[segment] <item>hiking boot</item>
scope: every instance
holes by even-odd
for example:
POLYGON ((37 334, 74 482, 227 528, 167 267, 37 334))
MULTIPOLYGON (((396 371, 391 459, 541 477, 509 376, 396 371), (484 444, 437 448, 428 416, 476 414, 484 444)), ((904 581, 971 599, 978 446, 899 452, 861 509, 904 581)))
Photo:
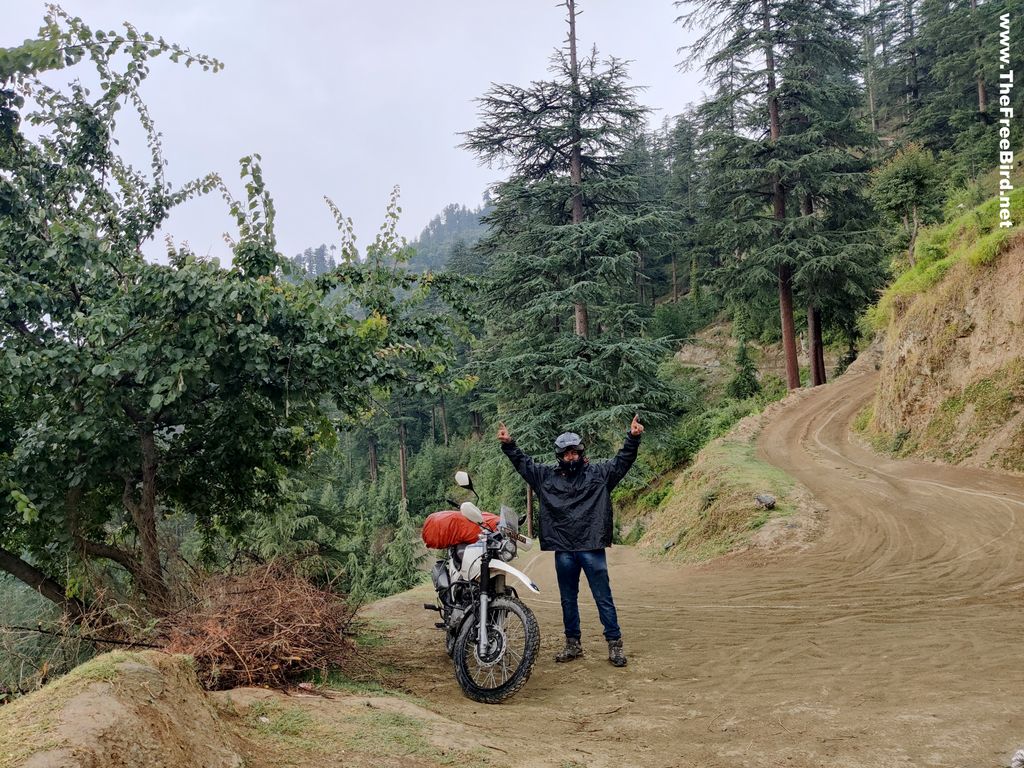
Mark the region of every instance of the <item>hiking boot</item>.
POLYGON ((627 663, 627 659, 623 651, 623 643, 621 638, 608 641, 609 657, 609 662, 616 667, 624 667, 627 663))
POLYGON ((583 655, 583 649, 579 638, 566 637, 565 647, 553 658, 557 662, 568 662, 580 657, 583 655))

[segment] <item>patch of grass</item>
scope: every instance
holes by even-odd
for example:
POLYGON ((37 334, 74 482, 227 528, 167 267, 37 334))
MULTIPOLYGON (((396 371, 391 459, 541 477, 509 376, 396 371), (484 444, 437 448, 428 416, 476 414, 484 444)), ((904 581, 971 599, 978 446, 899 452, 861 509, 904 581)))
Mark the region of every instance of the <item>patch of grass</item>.
POLYGON ((361 619, 354 623, 354 641, 359 648, 377 648, 385 646, 393 627, 392 623, 377 619, 361 619))
POLYGON ((979 239, 966 250, 966 259, 974 266, 984 266, 991 263, 1004 251, 1011 236, 1011 230, 1002 228, 993 231, 987 235, 979 239))
MULTIPOLYGON (((914 246, 914 265, 904 270, 886 291, 879 303, 868 311, 866 316, 868 324, 875 332, 886 328, 894 316, 899 316, 906 305, 905 299, 924 293, 941 281, 950 267, 962 260, 976 267, 987 266, 1006 250, 1020 227, 1004 228, 998 226, 998 199, 993 197, 976 207, 955 216, 947 222, 923 229, 914 246)), ((1024 189, 1014 189, 1010 195, 1012 209, 1019 210, 1024 203, 1024 189)))
POLYGON ((138 653, 119 651, 114 651, 96 657, 89 661, 71 670, 66 677, 73 680, 78 679, 92 681, 113 681, 117 676, 117 667, 121 664, 126 662, 147 663, 145 659, 138 653))
POLYGON ((854 420, 852 425, 855 431, 862 433, 867 432, 874 418, 874 405, 872 402, 859 411, 854 420))
POLYGON ((794 508, 787 498, 794 486, 793 480, 779 469, 757 458, 753 436, 728 435, 706 446, 691 468, 685 471, 677 481, 672 495, 652 521, 644 537, 647 546, 657 545, 669 557, 689 562, 702 561, 722 554, 742 545, 771 518, 792 514, 794 508), (770 493, 778 499, 775 509, 770 511, 756 507, 754 496, 762 492, 770 493))
POLYGON ((286 707, 273 700, 254 702, 246 708, 239 723, 246 734, 265 750, 284 750, 295 760, 299 754, 335 754, 339 747, 334 729, 328 729, 318 722, 307 712, 297 707, 286 707))
MULTIPOLYGON (((975 268, 990 265, 1007 248, 1013 235, 1020 231, 1020 227, 1005 229, 998 226, 999 201, 997 197, 992 197, 980 205, 960 213, 947 222, 922 230, 915 244, 915 264, 901 273, 888 288, 876 306, 871 308, 865 316, 867 324, 875 331, 883 330, 894 317, 899 317, 907 305, 907 299, 925 292, 938 283, 952 266, 964 260, 975 268)), ((1017 210, 1024 204, 1024 189, 1016 189, 1010 193, 1011 208, 1017 210)))
POLYGON ((1003 368, 968 385, 963 391, 945 399, 932 415, 922 434, 920 448, 923 453, 954 463, 960 462, 972 455, 981 443, 1010 419, 1024 398, 1024 360, 1018 358, 1003 368))
POLYGON ((864 437, 875 451, 881 454, 890 455, 898 458, 908 456, 917 449, 918 443, 913 437, 911 430, 904 428, 892 433, 872 429, 869 424, 863 432, 864 437))
POLYGON ((624 545, 634 545, 641 539, 645 531, 645 527, 642 521, 637 521, 630 529, 628 534, 619 542, 624 545))
POLYGON ((973 383, 964 390, 964 399, 975 406, 979 428, 984 431, 1000 426, 1012 415, 1017 393, 1021 383, 1022 361, 1018 360, 993 375, 973 383))
POLYGON ((380 757, 399 757, 407 759, 413 756, 424 758, 442 765, 457 765, 469 768, 482 768, 488 764, 486 757, 458 750, 442 750, 431 744, 425 735, 426 724, 417 718, 400 713, 372 711, 352 718, 357 730, 345 739, 349 747, 362 753, 380 757))
POLYGON ((389 688, 374 680, 363 680, 352 677, 339 670, 332 670, 325 676, 317 674, 311 680, 318 685, 331 690, 338 691, 360 696, 387 696, 414 703, 425 708, 430 707, 430 702, 402 691, 389 688))
POLYGON ((485 768, 489 763, 486 756, 462 750, 440 749, 429 741, 427 724, 419 718, 402 713, 390 712, 371 707, 346 709, 340 716, 314 715, 298 707, 285 706, 274 699, 252 703, 243 714, 240 723, 245 733, 263 749, 287 755, 289 765, 314 765, 322 762, 322 754, 334 757, 352 756, 355 763, 362 764, 381 758, 389 764, 456 765, 471 768, 485 768))
POLYGON ((286 708, 273 701, 254 702, 249 708, 245 716, 245 721, 248 726, 259 733, 269 737, 281 739, 301 736, 310 730, 313 724, 313 719, 308 713, 298 708, 286 708))
MULTIPOLYGON (((877 451, 902 457, 915 453, 958 464, 975 454, 981 445, 1008 422, 1024 405, 1024 358, 1015 358, 1005 366, 971 383, 958 392, 949 395, 933 410, 924 425, 891 433, 875 431, 865 408, 855 421, 855 427, 862 432, 877 451)), ((1009 469, 1024 465, 1024 444, 1017 446, 1018 437, 1024 443, 1024 435, 1014 437, 993 456, 993 464, 1009 469)), ((898 372, 892 384, 898 390, 901 386, 898 372)))
POLYGON ((1022 426, 993 458, 993 462, 996 466, 1013 471, 1024 472, 1024 428, 1022 426))
POLYGON ((639 497, 638 502, 639 506, 649 509, 655 509, 667 498, 671 495, 672 490, 671 485, 666 484, 649 492, 639 497))
POLYGON ((719 490, 717 487, 704 490, 701 494, 698 509, 699 514, 703 517, 712 506, 719 496, 719 490))
POLYGON ((763 526, 772 517, 772 511, 764 508, 760 513, 750 518, 747 524, 747 529, 753 531, 757 530, 763 526))

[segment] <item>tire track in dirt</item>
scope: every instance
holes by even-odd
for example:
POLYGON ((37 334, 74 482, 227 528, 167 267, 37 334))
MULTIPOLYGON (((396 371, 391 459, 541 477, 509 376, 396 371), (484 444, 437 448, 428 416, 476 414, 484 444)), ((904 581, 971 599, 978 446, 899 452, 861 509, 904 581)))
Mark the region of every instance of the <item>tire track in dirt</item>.
POLYGON ((395 622, 395 640, 403 652, 394 658, 410 689, 448 716, 468 725, 502 722, 515 756, 495 764, 534 766, 823 766, 1005 766, 1024 735, 1024 479, 992 472, 880 457, 849 431, 850 422, 875 391, 877 373, 857 370, 782 407, 759 437, 759 455, 799 479, 828 510, 820 537, 806 549, 743 553, 694 567, 650 562, 628 546, 610 549, 610 569, 630 664, 621 671, 607 665, 594 604, 581 594, 585 659, 558 666, 550 658, 561 643, 560 611, 550 552, 522 558, 544 594, 525 598, 538 614, 542 631, 541 656, 530 682, 516 698, 496 709, 461 697, 439 635, 421 605, 431 592, 425 587, 378 603, 371 612, 395 622))

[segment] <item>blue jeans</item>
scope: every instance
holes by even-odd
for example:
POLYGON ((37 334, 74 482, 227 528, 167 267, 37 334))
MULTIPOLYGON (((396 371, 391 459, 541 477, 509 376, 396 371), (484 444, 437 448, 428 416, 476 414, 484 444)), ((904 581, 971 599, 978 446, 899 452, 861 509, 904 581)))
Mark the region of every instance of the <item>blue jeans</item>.
POLYGON ((565 632, 566 637, 579 639, 581 637, 578 601, 580 574, 581 570, 585 573, 598 610, 603 627, 606 640, 621 639, 621 633, 617 620, 617 616, 611 593, 605 549, 597 550, 568 552, 560 551, 555 552, 555 567, 559 587, 565 632))

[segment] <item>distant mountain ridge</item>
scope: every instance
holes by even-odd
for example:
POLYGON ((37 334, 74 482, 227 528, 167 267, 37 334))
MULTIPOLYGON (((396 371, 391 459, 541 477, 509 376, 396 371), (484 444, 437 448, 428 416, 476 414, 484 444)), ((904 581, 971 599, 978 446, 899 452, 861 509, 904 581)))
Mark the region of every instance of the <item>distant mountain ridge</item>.
MULTIPOLYGON (((487 227, 481 220, 492 208, 486 198, 482 205, 472 209, 456 203, 449 204, 438 214, 433 217, 416 239, 409 243, 414 252, 408 266, 413 272, 439 271, 447 268, 453 252, 464 251, 472 248, 486 232, 487 227)), ((314 248, 310 247, 290 258, 290 262, 308 275, 314 277, 332 270, 338 265, 335 256, 337 248, 333 245, 322 244, 314 248)))

